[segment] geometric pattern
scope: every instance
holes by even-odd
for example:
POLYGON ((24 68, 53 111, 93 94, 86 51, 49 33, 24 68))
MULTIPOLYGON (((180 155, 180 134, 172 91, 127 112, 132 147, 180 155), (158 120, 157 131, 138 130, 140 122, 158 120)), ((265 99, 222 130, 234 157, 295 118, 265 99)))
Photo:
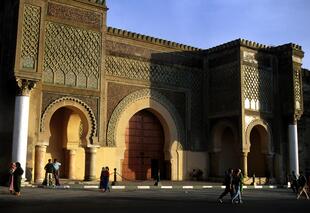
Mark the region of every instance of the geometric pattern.
POLYGON ((70 26, 63 25, 51 22, 47 22, 46 26, 45 45, 43 71, 43 81, 46 83, 64 85, 74 87, 95 89, 99 89, 100 71, 101 33, 89 30, 85 30, 70 26))
POLYGON ((302 98, 301 91, 302 93, 301 88, 301 77, 300 72, 302 72, 298 69, 294 69, 293 71, 294 75, 294 91, 295 105, 295 109, 297 110, 301 110, 302 98))
POLYGON ((22 37, 21 52, 21 68, 24 68, 33 70, 35 69, 38 56, 38 50, 40 31, 40 30, 41 8, 36 6, 25 4, 23 19, 22 37))
POLYGON ((106 74, 109 75, 121 77, 128 79, 141 80, 169 84, 167 85, 181 86, 187 88, 191 86, 192 78, 190 70, 191 68, 178 67, 166 65, 155 64, 148 62, 126 58, 113 56, 107 56, 106 61, 106 74))
POLYGON ((201 133, 202 113, 202 79, 203 74, 201 70, 196 68, 191 68, 183 66, 174 66, 166 64, 165 65, 144 61, 127 58, 108 55, 105 62, 105 67, 106 75, 117 76, 126 79, 145 81, 147 82, 164 84, 169 86, 173 86, 177 87, 190 89, 191 93, 190 104, 191 118, 191 122, 194 127, 193 131, 198 132, 197 134, 201 133))
POLYGON ((273 90, 273 79, 272 70, 245 65, 243 65, 243 72, 244 80, 243 85, 244 83, 243 92, 244 98, 249 100, 249 102, 259 103, 259 108, 251 108, 261 111, 270 112, 271 110, 271 106, 273 90))
POLYGON ((237 63, 232 62, 226 65, 220 66, 213 68, 209 73, 210 77, 210 81, 209 92, 211 101, 209 102, 210 106, 210 113, 220 113, 227 110, 238 109, 238 93, 236 90, 239 84, 238 73, 239 67, 237 63))

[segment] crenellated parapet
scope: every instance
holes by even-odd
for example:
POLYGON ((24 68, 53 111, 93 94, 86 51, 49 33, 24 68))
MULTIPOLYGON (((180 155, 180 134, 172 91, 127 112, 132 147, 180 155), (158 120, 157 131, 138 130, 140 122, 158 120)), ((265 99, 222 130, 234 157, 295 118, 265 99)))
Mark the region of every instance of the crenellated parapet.
POLYGON ((302 47, 299 45, 292 43, 290 43, 278 46, 271 46, 263 44, 248 40, 239 38, 239 39, 234 40, 217 46, 210 48, 205 50, 206 53, 212 53, 225 50, 228 49, 239 46, 241 46, 256 50, 262 50, 268 52, 281 51, 286 50, 290 48, 297 51, 302 51, 302 47))
POLYGON ((158 38, 129 31, 111 27, 108 27, 107 29, 107 33, 114 36, 120 36, 118 37, 128 38, 145 42, 153 43, 153 44, 165 46, 176 49, 178 49, 186 51, 201 51, 202 49, 182 44, 175 42, 162 39, 158 38))

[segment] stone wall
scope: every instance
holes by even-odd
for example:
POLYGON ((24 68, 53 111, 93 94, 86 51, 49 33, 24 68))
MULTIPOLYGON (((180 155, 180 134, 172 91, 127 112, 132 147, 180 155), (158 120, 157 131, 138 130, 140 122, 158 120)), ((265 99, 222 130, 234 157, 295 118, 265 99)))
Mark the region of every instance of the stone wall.
POLYGON ((310 134, 310 71, 305 69, 304 68, 302 72, 303 78, 303 91, 304 107, 304 111, 302 116, 299 122, 298 123, 298 133, 299 147, 300 169, 305 172, 306 172, 306 174, 310 175, 310 140, 309 142, 310 134))
POLYGON ((129 39, 125 35, 126 31, 120 35, 119 32, 115 33, 111 27, 108 31, 107 49, 106 51, 107 55, 105 61, 105 75, 108 79, 126 82, 130 82, 131 86, 126 85, 109 83, 107 101, 108 99, 107 120, 108 120, 116 104, 124 97, 132 92, 138 90, 141 86, 154 88, 164 94, 177 109, 183 120, 183 125, 187 127, 188 142, 187 147, 193 150, 203 149, 202 138, 202 117, 203 111, 202 104, 202 88, 203 84, 202 79, 202 59, 198 51, 183 51, 177 48, 165 47, 154 45, 150 42, 151 38, 146 41, 142 39, 134 39, 133 37, 129 39))

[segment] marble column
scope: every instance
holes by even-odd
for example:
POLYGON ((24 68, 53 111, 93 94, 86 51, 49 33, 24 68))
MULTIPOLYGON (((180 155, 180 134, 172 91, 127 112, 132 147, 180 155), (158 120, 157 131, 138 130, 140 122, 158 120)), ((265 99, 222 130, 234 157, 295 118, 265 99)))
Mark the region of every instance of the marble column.
POLYGON ((298 149, 298 137, 297 126, 297 122, 296 120, 293 124, 289 124, 288 129, 289 147, 289 154, 290 170, 289 174, 290 173, 294 170, 296 174, 299 175, 299 168, 298 149))
POLYGON ((96 164, 95 166, 96 159, 95 161, 96 157, 97 148, 95 147, 89 147, 85 148, 85 180, 88 181, 95 180, 96 178, 96 164))
POLYGON ((69 162, 68 167, 68 179, 76 179, 75 175, 76 155, 76 150, 72 149, 71 149, 69 150, 68 151, 68 164, 69 162))
POLYGON ((34 179, 36 183, 42 183, 45 176, 45 173, 44 168, 46 161, 45 163, 45 158, 46 150, 47 146, 45 145, 36 145, 35 148, 35 164, 34 179))
POLYGON ((25 178, 26 171, 27 151, 28 128, 29 116, 30 91, 35 87, 35 82, 23 79, 17 79, 17 86, 19 87, 17 96, 15 98, 14 122, 13 133, 12 159, 13 162, 20 162, 22 169, 25 171, 22 177, 25 178))
POLYGON ((242 167, 241 170, 242 168, 242 172, 244 176, 244 177, 248 177, 248 173, 247 162, 248 152, 242 152, 241 155, 241 163, 242 167))

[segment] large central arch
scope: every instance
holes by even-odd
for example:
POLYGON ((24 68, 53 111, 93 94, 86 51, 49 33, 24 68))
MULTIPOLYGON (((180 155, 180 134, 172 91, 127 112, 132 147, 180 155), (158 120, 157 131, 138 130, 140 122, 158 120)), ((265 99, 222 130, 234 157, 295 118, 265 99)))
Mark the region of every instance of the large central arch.
POLYGON ((165 160, 170 160, 171 166, 171 180, 182 180, 184 177, 185 171, 183 151, 184 135, 184 129, 182 124, 182 120, 174 107, 167 98, 157 91, 149 89, 142 89, 144 90, 139 90, 125 97, 118 105, 113 112, 108 125, 108 130, 107 141, 110 146, 116 146, 118 159, 120 159, 119 168, 121 168, 121 162, 123 158, 126 147, 125 144, 125 133, 126 127, 131 117, 136 113, 144 109, 146 109, 156 115, 163 127, 165 138, 164 152, 165 154, 165 160))

